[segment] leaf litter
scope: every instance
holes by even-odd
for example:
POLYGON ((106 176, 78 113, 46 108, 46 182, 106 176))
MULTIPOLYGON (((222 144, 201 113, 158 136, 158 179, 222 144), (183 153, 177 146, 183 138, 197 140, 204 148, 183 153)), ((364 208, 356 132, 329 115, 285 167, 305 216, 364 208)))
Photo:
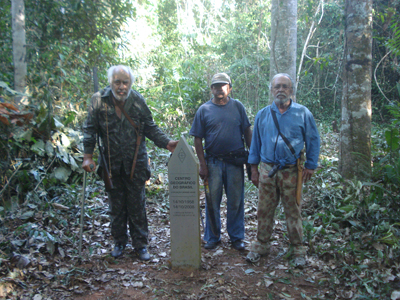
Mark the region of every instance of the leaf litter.
MULTIPOLYGON (((301 270, 295 268, 291 263, 288 253, 290 249, 282 207, 278 207, 270 255, 253 264, 246 263, 245 258, 251 241, 257 237, 257 190, 246 181, 245 209, 246 213, 246 250, 240 253, 231 247, 226 230, 226 198, 222 203, 222 242, 217 249, 209 251, 202 249, 202 269, 192 271, 171 269, 168 187, 166 157, 159 155, 160 160, 152 160, 154 174, 146 186, 149 229, 149 249, 152 259, 148 262, 141 262, 134 254, 132 247, 128 245, 122 257, 114 260, 109 254, 113 245, 109 230, 108 200, 103 191, 103 183, 93 176, 89 175, 83 233, 83 256, 78 255, 80 204, 80 186, 67 187, 59 191, 59 196, 49 201, 45 210, 31 202, 15 211, 3 211, 0 232, 0 297, 14 299, 52 299, 56 298, 91 299, 146 299, 350 299, 360 296, 373 298, 380 293, 385 293, 389 299, 400 299, 399 264, 388 265, 382 258, 394 256, 384 240, 375 239, 370 233, 359 234, 357 239, 355 228, 363 225, 357 218, 349 219, 350 228, 339 218, 331 215, 330 220, 323 219, 328 209, 313 199, 347 199, 342 195, 344 191, 361 198, 363 186, 355 185, 350 189, 343 185, 335 169, 337 158, 337 134, 328 132, 323 135, 322 168, 305 188, 303 215, 305 226, 304 235, 308 248, 307 265, 301 270)), ((205 206, 203 191, 200 197, 203 218, 205 206)), ((152 157, 157 157, 158 149, 154 147, 152 157)), ((342 205, 341 210, 346 213, 352 212, 342 205)), ((60 159, 69 159, 64 154, 60 159)))

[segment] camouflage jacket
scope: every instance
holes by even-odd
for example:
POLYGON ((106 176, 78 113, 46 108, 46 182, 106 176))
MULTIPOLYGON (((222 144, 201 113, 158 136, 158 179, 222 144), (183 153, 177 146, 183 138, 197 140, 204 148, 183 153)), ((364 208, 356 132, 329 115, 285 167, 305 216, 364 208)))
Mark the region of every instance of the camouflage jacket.
MULTIPOLYGON (((113 175, 119 174, 122 164, 126 174, 130 174, 136 147, 136 133, 133 127, 123 114, 120 119, 116 113, 115 107, 113 102, 111 88, 108 87, 96 93, 92 96, 90 106, 89 106, 87 119, 83 127, 84 137, 83 141, 85 154, 92 154, 97 141, 96 134, 100 134, 103 146, 103 151, 107 165, 109 162, 109 155, 111 163, 111 171, 113 175), (107 131, 106 112, 107 110, 108 131, 109 137, 107 142, 107 131), (109 144, 110 149, 108 149, 108 140, 109 144)), ((150 138, 159 148, 165 148, 170 140, 159 128, 154 122, 150 111, 144 100, 143 96, 136 91, 132 90, 124 105, 124 109, 137 126, 143 122, 144 126, 142 140, 139 149, 135 171, 135 177, 139 176, 148 179, 150 175, 146 148, 145 137, 150 138)))

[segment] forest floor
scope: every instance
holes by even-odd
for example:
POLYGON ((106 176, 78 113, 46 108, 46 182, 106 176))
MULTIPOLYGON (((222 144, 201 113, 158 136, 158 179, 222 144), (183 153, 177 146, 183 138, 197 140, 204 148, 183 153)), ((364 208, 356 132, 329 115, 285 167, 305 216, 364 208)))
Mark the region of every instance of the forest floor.
MULTIPOLYGON (((324 262, 311 255, 307 257, 307 265, 301 269, 295 268, 287 257, 288 245, 284 217, 279 207, 274 231, 272 253, 255 264, 250 264, 244 260, 249 250, 239 252, 231 247, 226 231, 226 199, 223 200, 222 217, 223 230, 222 242, 216 249, 208 251, 202 247, 201 270, 178 270, 171 268, 170 230, 168 208, 166 201, 167 193, 162 184, 153 183, 148 186, 147 208, 149 225, 149 250, 152 258, 147 262, 140 261, 129 244, 119 259, 111 258, 110 253, 113 246, 109 228, 109 219, 107 215, 107 197, 101 191, 101 183, 95 182, 87 188, 98 195, 88 200, 87 210, 92 214, 85 216, 82 257, 77 256, 78 238, 65 244, 56 243, 51 256, 49 252, 52 243, 38 244, 32 238, 19 247, 27 254, 16 255, 9 260, 2 260, 0 272, 9 278, 0 288, 0 299, 137 299, 316 299, 333 298, 340 292, 329 289, 329 268, 334 268, 334 262, 324 262)), ((246 247, 255 238, 257 225, 256 220, 256 190, 248 184, 246 195, 246 247)), ((35 214, 36 226, 44 224, 49 228, 54 227, 52 234, 61 236, 72 230, 79 237, 79 222, 67 220, 64 229, 53 223, 49 217, 43 218, 35 214)), ((70 218, 66 215, 79 216, 79 204, 70 211, 65 211, 66 220, 70 218)), ((19 225, 17 220, 13 223, 8 222, 9 238, 19 225)), ((202 212, 204 218, 204 191, 200 197, 202 212)))
MULTIPOLYGON (((103 184, 92 175, 88 176, 87 194, 83 232, 82 256, 79 252, 81 187, 72 184, 54 187, 55 193, 50 197, 50 191, 38 190, 39 199, 31 198, 12 210, 2 212, 0 216, 0 299, 76 299, 80 300, 105 299, 330 299, 400 299, 400 267, 395 263, 386 262, 376 256, 376 249, 383 251, 388 248, 380 243, 367 243, 371 233, 359 232, 363 248, 356 249, 352 241, 346 249, 339 245, 347 245, 352 232, 358 233, 345 222, 343 228, 324 225, 320 219, 327 215, 320 201, 316 201, 307 188, 313 185, 313 180, 306 185, 302 208, 305 243, 308 247, 307 264, 302 268, 296 268, 291 262, 285 219, 282 207, 278 205, 272 239, 272 250, 270 255, 253 264, 245 262, 250 242, 255 239, 257 230, 257 190, 246 178, 245 199, 245 236, 246 250, 239 252, 231 247, 226 230, 226 198, 222 202, 222 242, 216 249, 207 250, 202 247, 200 270, 182 270, 171 268, 168 182, 164 179, 167 175, 166 161, 168 156, 156 152, 156 148, 149 147, 149 152, 156 161, 150 162, 155 173, 146 185, 150 262, 141 262, 129 244, 122 257, 115 259, 109 255, 114 245, 110 234, 107 197, 104 193, 103 184)), ((336 160, 338 134, 324 134, 321 155, 325 159, 336 160)), ((203 219, 205 203, 203 188, 200 185, 200 206, 203 219)), ((328 178, 318 190, 332 185, 328 178)), ((326 169, 327 176, 335 173, 330 169, 326 169)))
MULTIPOLYGON (((330 281, 323 271, 327 264, 312 257, 308 257, 308 264, 302 269, 295 268, 285 256, 288 248, 285 226, 281 220, 277 220, 274 232, 274 247, 269 257, 263 257, 257 264, 250 264, 245 261, 247 250, 240 252, 232 248, 225 229, 221 244, 215 250, 207 250, 202 247, 202 264, 200 270, 177 270, 170 267, 170 229, 167 219, 159 213, 156 202, 148 205, 150 232, 150 240, 149 249, 152 257, 149 262, 142 262, 135 255, 132 248, 128 248, 121 258, 113 259, 108 255, 108 251, 98 258, 93 257, 81 266, 87 273, 91 273, 91 285, 77 285, 77 291, 83 294, 75 299, 229 299, 322 299, 330 293, 329 288, 320 286, 321 281, 330 281)), ((256 230, 255 213, 255 207, 248 202, 246 209, 247 220, 246 224, 247 244, 255 237, 256 230)), ((226 215, 224 211, 223 217, 224 221, 226 215)))

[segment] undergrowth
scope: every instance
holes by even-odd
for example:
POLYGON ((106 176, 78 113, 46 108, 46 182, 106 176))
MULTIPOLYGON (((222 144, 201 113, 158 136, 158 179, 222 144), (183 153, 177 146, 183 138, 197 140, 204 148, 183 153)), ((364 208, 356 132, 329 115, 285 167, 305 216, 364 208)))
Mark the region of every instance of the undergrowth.
MULTIPOLYGON (((390 292, 399 285, 398 279, 400 252, 399 248, 400 234, 399 193, 400 171, 398 122, 393 121, 391 125, 383 127, 375 124, 373 128, 373 172, 370 181, 344 180, 338 172, 338 156, 339 134, 331 131, 328 124, 320 124, 321 146, 320 167, 306 187, 304 192, 309 201, 305 202, 303 209, 304 235, 305 242, 309 249, 309 257, 316 256, 325 261, 330 275, 329 284, 333 289, 340 288, 359 299, 377 299, 384 295, 390 296, 390 292)), ((3 200, 0 204, 0 222, 4 227, 17 228, 13 234, 13 238, 0 243, 0 261, 26 247, 27 243, 36 243, 38 251, 52 253, 60 251, 59 245, 76 245, 78 224, 79 202, 81 195, 82 172, 79 167, 82 148, 79 132, 71 130, 64 126, 53 127, 52 139, 47 142, 33 138, 27 139, 10 139, 2 146, 12 147, 8 160, 15 168, 2 173, 3 180, 13 180, 2 195, 3 200), (23 153, 23 159, 17 161, 18 153, 23 153)), ((169 153, 156 147, 150 140, 147 145, 151 164, 153 168, 152 184, 147 186, 148 199, 164 203, 165 214, 168 214, 168 183, 166 178, 169 153)), ((90 195, 87 216, 93 219, 96 214, 105 214, 102 198, 102 185, 95 176, 89 176, 90 195)), ((193 140, 187 133, 190 128, 182 126, 175 132, 172 126, 167 126, 168 135, 177 140, 183 134, 192 146, 193 140)), ((76 257, 77 253, 65 253, 66 256, 76 257)), ((246 185, 246 191, 253 187, 246 185)), ((397 106, 393 116, 399 111, 397 106)))
MULTIPOLYGON (((338 172, 337 147, 324 147, 321 152, 320 162, 321 167, 307 186, 307 195, 310 199, 303 209, 304 219, 305 239, 308 244, 310 253, 318 256, 334 266, 330 271, 331 275, 330 284, 335 288, 344 288, 352 295, 358 299, 380 299, 384 295, 390 296, 390 292, 399 284, 395 279, 395 275, 400 271, 398 262, 400 257, 399 243, 400 235, 399 192, 399 172, 395 172, 400 166, 398 160, 392 158, 398 154, 398 148, 393 148, 388 134, 388 130, 378 126, 374 126, 373 139, 373 175, 371 180, 363 182, 356 180, 344 180, 338 172)), ((329 145, 334 140, 339 140, 338 134, 331 132, 325 127, 321 129, 322 145, 329 145)))

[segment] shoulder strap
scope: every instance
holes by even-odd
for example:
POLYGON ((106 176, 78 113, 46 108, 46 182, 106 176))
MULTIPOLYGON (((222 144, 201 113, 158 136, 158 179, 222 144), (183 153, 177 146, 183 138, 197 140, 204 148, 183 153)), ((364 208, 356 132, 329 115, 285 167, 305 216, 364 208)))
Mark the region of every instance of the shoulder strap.
POLYGON ((123 114, 134 128, 137 136, 136 142, 136 146, 130 175, 130 179, 133 180, 133 177, 136 165, 139 148, 142 139, 144 127, 144 123, 142 122, 140 127, 136 125, 126 112, 121 104, 119 103, 113 98, 114 104, 118 106, 123 114))
POLYGON ((271 112, 276 128, 277 126, 278 132, 278 133, 282 138, 287 145, 294 156, 295 156, 295 151, 294 149, 287 138, 282 134, 280 130, 278 120, 277 122, 276 112, 271 108, 271 112))
POLYGON ((123 107, 119 102, 114 100, 114 99, 113 97, 114 104, 119 107, 121 111, 130 123, 135 129, 136 130, 140 129, 139 128, 129 116, 126 112, 123 107))

